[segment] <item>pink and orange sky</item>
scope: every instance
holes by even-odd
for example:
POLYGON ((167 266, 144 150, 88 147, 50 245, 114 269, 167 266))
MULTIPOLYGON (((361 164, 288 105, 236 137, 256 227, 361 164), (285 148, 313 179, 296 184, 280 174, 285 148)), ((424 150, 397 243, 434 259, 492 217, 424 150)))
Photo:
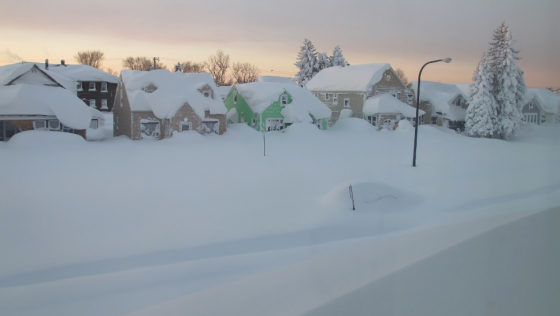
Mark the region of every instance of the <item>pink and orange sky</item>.
POLYGON ((473 0, 467 1, 433 0, 416 1, 410 0, 378 1, 350 0, 342 1, 288 0, 278 1, 256 0, 235 1, 217 0, 195 1, 162 0, 154 2, 124 0, 116 1, 23 0, 19 2, 0 0, 0 65, 24 61, 42 62, 47 58, 54 64, 65 58, 67 63, 75 63, 73 56, 79 51, 100 49, 106 58, 102 66, 120 70, 122 59, 131 56, 159 57, 161 62, 170 66, 180 61, 202 62, 219 49, 230 55, 232 61, 249 62, 259 67, 264 75, 293 76, 297 70, 294 63, 304 38, 311 39, 318 52, 332 53, 334 47, 339 44, 347 60, 352 64, 387 62, 395 68, 402 68, 410 80, 416 80, 420 67, 427 61, 448 56, 454 58, 451 64, 433 64, 424 70, 422 79, 450 83, 470 82, 473 71, 491 39, 493 31, 505 20, 509 25, 522 58, 517 64, 524 70, 527 84, 530 88, 560 87, 560 0, 473 0))

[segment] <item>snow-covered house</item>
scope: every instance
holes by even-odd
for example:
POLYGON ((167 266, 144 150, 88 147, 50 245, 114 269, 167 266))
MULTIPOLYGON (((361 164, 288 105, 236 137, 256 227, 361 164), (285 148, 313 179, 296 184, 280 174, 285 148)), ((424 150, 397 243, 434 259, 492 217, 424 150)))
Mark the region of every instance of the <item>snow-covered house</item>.
POLYGON ((75 84, 72 80, 48 71, 40 69, 35 63, 20 63, 0 67, 0 141, 7 141, 16 133, 29 130, 44 130, 68 132, 78 134, 85 138, 87 129, 92 123, 92 113, 85 104, 75 96, 75 84))
POLYGON ((221 98, 223 102, 228 95, 230 90, 231 90, 232 86, 218 86, 217 89, 217 93, 221 98))
POLYGON ((217 93, 216 85, 209 73, 192 73, 170 72, 166 70, 144 71, 122 70, 120 78, 114 108, 114 136, 124 135, 134 140, 146 138, 161 139, 171 137, 174 132, 194 130, 202 134, 223 134, 226 129, 226 109, 220 97, 217 93))
POLYGON ((332 114, 329 124, 334 124, 339 118, 350 117, 366 118, 371 115, 364 114, 364 106, 367 99, 379 95, 388 94, 406 104, 413 105, 413 94, 403 83, 392 68, 389 63, 376 63, 372 64, 357 65, 344 67, 337 66, 324 69, 317 74, 306 84, 306 88, 312 92, 325 104, 332 110, 332 114))
POLYGON ((86 65, 69 65, 61 61, 61 64, 49 64, 39 65, 43 69, 48 68, 48 70, 66 77, 76 82, 77 88, 77 96, 90 106, 104 112, 112 112, 116 89, 118 82, 118 77, 96 68, 86 65))
POLYGON ((297 85, 293 79, 293 78, 288 77, 274 76, 258 76, 257 79, 258 82, 262 82, 281 83, 286 84, 297 85))
MULTIPOLYGON (((408 120, 413 126, 415 125, 416 109, 388 94, 381 94, 368 98, 365 102, 363 109, 364 118, 379 129, 385 127, 392 129, 393 124, 401 120, 408 120)), ((423 116, 425 113, 423 110, 419 110, 419 116, 423 116)))
POLYGON ((547 89, 528 89, 525 96, 526 96, 525 104, 522 109, 523 121, 531 123, 544 124, 542 123, 554 124, 559 123, 560 115, 559 116, 560 108, 560 96, 547 89))
POLYGON ((289 84, 268 82, 252 82, 254 83, 238 84, 234 85, 225 101, 226 108, 228 109, 228 113, 227 117, 228 123, 246 123, 257 130, 261 131, 263 126, 268 131, 282 130, 290 124, 298 122, 309 122, 315 124, 321 129, 327 129, 327 120, 331 115, 331 110, 320 101, 309 91, 303 88, 293 84, 289 84))
MULTIPOLYGON (((458 129, 463 130, 466 116, 466 110, 468 106, 468 97, 456 84, 449 84, 427 81, 422 81, 420 87, 420 103, 419 107, 426 112, 423 120, 423 124, 432 124, 440 126, 446 126, 452 129, 458 129)), ((409 83, 409 88, 416 93, 417 89, 417 81, 409 83)))

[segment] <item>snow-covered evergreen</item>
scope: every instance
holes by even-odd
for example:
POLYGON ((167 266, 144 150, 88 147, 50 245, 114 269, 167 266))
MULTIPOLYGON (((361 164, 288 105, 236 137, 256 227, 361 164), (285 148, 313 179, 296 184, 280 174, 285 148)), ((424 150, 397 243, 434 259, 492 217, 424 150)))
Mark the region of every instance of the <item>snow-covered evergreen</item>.
POLYGON ((306 39, 305 38, 303 46, 301 46, 296 62, 294 65, 299 68, 299 70, 296 75, 294 79, 299 85, 304 86, 318 71, 317 57, 317 53, 314 46, 310 40, 306 39))
POLYGON ((332 66, 340 66, 344 67, 347 66, 348 62, 345 59, 339 46, 338 45, 334 48, 332 56, 330 58, 330 62, 332 66))
POLYGON ((493 86, 492 91, 496 101, 497 123, 495 130, 500 138, 505 139, 515 134, 520 127, 522 119, 522 115, 521 111, 524 101, 524 96, 526 89, 522 70, 516 65, 517 55, 520 52, 514 48, 514 42, 509 28, 504 21, 501 26, 494 31, 493 39, 488 53, 490 68, 493 75, 493 86))
POLYGON ((320 71, 326 68, 328 68, 332 66, 330 59, 326 52, 322 52, 324 53, 318 53, 317 57, 318 57, 317 63, 317 67, 318 71, 320 71))
POLYGON ((465 130, 468 135, 475 137, 491 137, 495 130, 496 108, 496 103, 492 91, 492 74, 490 70, 486 53, 482 57, 474 73, 469 98, 469 106, 466 115, 465 130))

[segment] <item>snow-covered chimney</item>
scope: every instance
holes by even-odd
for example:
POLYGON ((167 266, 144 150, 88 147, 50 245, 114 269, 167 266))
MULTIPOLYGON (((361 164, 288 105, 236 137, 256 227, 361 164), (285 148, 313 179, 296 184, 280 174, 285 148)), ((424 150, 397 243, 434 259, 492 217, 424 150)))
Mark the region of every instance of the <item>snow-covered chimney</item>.
POLYGON ((48 64, 48 59, 45 59, 45 69, 48 70, 49 62, 48 64))

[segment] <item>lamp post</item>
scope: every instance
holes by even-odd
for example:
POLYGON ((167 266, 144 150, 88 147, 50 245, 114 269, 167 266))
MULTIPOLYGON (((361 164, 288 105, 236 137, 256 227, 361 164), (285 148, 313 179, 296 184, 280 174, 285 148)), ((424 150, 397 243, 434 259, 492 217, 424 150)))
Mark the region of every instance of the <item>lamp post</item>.
POLYGON ((416 165, 416 159, 417 139, 418 132, 419 118, 419 113, 420 95, 420 91, 421 75, 424 68, 426 66, 429 64, 434 63, 440 62, 442 61, 446 63, 451 63, 452 59, 448 57, 446 58, 430 61, 424 64, 421 69, 419 73, 418 79, 417 90, 417 104, 416 108, 415 129, 414 145, 413 158, 413 167, 417 166, 416 165))

